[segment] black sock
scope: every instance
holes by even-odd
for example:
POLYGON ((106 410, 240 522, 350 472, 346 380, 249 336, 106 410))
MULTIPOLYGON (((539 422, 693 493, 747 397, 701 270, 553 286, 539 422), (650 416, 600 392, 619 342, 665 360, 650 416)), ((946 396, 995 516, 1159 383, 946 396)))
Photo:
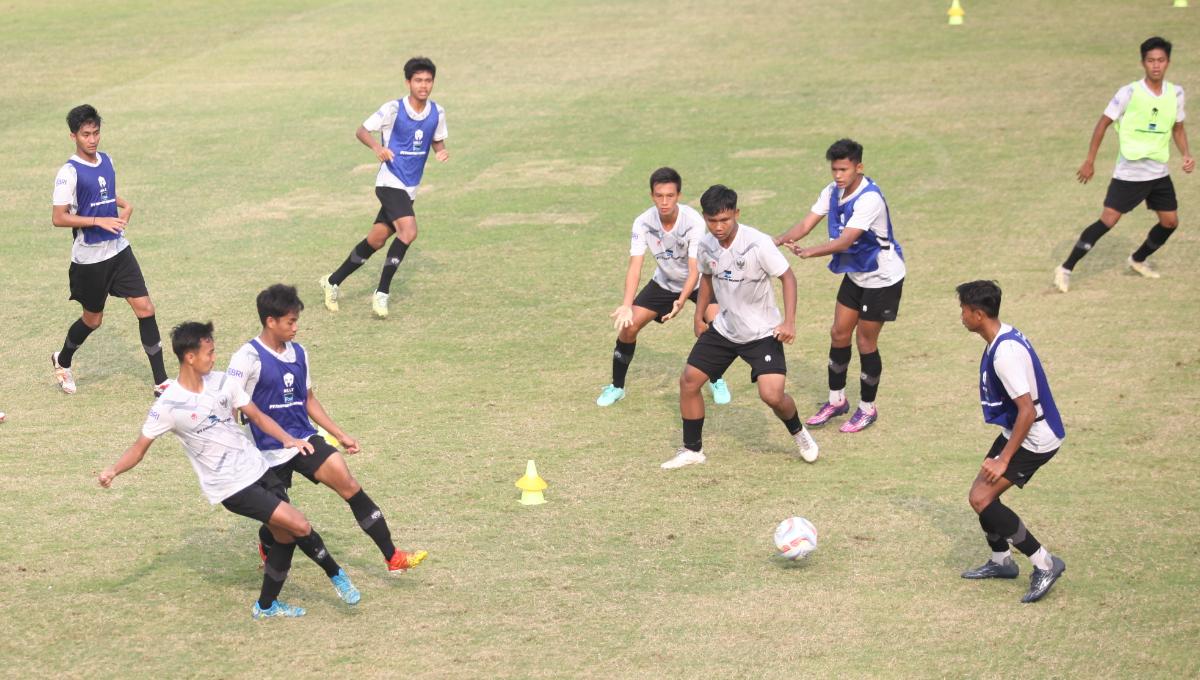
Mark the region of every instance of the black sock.
POLYGON ((390 293, 390 285, 399 265, 403 260, 409 246, 397 237, 393 241, 387 253, 387 258, 383 266, 377 291, 385 294, 390 293))
POLYGON ((260 608, 264 610, 270 608, 279 595, 288 575, 296 546, 295 542, 277 545, 270 552, 265 565, 262 586, 258 602, 260 608))
POLYGON ((305 555, 323 569, 328 577, 333 577, 340 571, 340 567, 328 551, 317 531, 313 529, 307 536, 296 538, 295 543, 305 555))
POLYGON ((994 552, 1006 552, 1009 548, 1008 544, 1004 537, 995 533, 991 533, 985 524, 985 520, 982 514, 979 517, 980 524, 984 531, 986 540, 990 548, 994 552))
POLYGON ((365 492, 365 490, 361 490, 347 501, 360 527, 376 544, 383 554, 385 560, 390 560, 395 551, 390 531, 381 511, 365 492))
POLYGON ((263 548, 263 551, 269 554, 270 550, 277 543, 273 535, 270 531, 266 524, 261 525, 258 533, 259 541, 263 548))
MULTIPOLYGON (((996 499, 979 513, 980 523, 986 533, 991 534, 1004 538, 1021 552, 1028 556, 1037 552, 1041 545, 1037 540, 1027 529, 1016 513, 996 499)), ((994 552, 1002 552, 997 550, 993 547, 994 552)), ((989 537, 989 546, 992 544, 989 537)))
POLYGON ((75 321, 69 329, 63 346, 59 354, 58 361, 60 366, 64 368, 70 368, 72 364, 73 353, 82 345, 90 334, 95 330, 85 324, 81 318, 75 321))
POLYGON ((341 282, 365 263, 375 252, 366 239, 364 239, 354 247, 347 258, 338 269, 329 276, 328 281, 334 285, 340 285, 341 282))
POLYGON ((155 316, 151 316, 138 319, 140 337, 143 348, 147 355, 151 367, 155 386, 167 381, 167 374, 165 368, 160 335, 155 316))
POLYGON ((1174 229, 1168 229, 1159 223, 1154 225, 1149 231, 1146 239, 1143 243, 1131 256, 1134 261, 1139 262, 1143 262, 1166 242, 1174 231, 1174 229))
POLYGON ((798 409, 791 418, 781 419, 787 428, 790 434, 794 435, 802 430, 803 426, 800 419, 798 409))
POLYGON ((613 355, 612 368, 612 386, 624 389, 625 380, 629 366, 634 354, 636 347, 636 343, 625 343, 617 339, 613 355))
POLYGON ((1081 234, 1079 239, 1067 259, 1063 262, 1062 267, 1069 270, 1073 270, 1078 261, 1084 257, 1094 246, 1110 229, 1099 220, 1097 221, 1085 228, 1081 234))
POLYGON ((861 372, 860 379, 860 397, 863 402, 874 403, 877 394, 882 368, 882 363, 880 354, 877 349, 875 352, 860 355, 861 372))
POLYGON ((851 358, 852 351, 849 346, 840 348, 831 346, 829 351, 828 374, 828 384, 831 391, 841 390, 845 388, 847 380, 848 365, 851 358))
POLYGON ((704 418, 702 417, 698 419, 683 419, 683 443, 684 447, 692 451, 699 452, 702 450, 702 433, 704 418))

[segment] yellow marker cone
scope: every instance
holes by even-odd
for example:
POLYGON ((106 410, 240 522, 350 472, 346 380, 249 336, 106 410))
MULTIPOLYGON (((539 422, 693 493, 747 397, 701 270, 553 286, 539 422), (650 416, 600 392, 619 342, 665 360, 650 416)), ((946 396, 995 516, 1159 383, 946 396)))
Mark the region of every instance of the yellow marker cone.
POLYGON ((1174 7, 1179 8, 1185 8, 1189 6, 1188 0, 1174 0, 1174 7))
POLYGON ((542 493, 549 485, 539 476, 534 460, 528 460, 525 475, 516 481, 515 486, 523 492, 518 503, 524 505, 538 505, 546 502, 542 493))
POLYGON ((947 13, 949 18, 948 25, 962 25, 964 20, 965 12, 962 7, 959 0, 953 0, 950 8, 947 13))

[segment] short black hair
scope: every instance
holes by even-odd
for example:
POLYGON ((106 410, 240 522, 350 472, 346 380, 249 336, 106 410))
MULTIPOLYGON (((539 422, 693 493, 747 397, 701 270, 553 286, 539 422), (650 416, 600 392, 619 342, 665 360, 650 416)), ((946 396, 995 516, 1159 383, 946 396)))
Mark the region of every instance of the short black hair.
POLYGON ((703 213, 709 216, 715 216, 725 210, 737 210, 737 192, 721 184, 717 184, 708 188, 701 197, 700 201, 703 213))
POLYGON ((194 352, 200 349, 202 341, 207 340, 211 341, 213 337, 214 326, 212 322, 203 323, 191 321, 179 324, 172 329, 171 334, 172 348, 179 361, 183 363, 186 352, 194 352))
POLYGON ((256 301, 257 309, 261 324, 265 327, 267 318, 281 318, 292 312, 298 313, 304 309, 304 305, 299 297, 296 287, 279 283, 266 288, 258 294, 256 301))
POLYGON ((650 176, 650 188, 652 192, 657 184, 675 183, 677 192, 682 192, 682 179, 678 172, 669 167, 661 167, 654 171, 650 176))
POLYGON ((966 306, 981 310, 990 318, 998 318, 1001 304, 1001 289, 995 281, 987 280, 978 280, 960 284, 956 288, 960 304, 966 306))
POLYGON ((77 133, 82 126, 87 123, 94 123, 98 128, 101 124, 101 117, 97 111, 92 105, 84 104, 71 109, 66 116, 66 121, 70 131, 73 134, 77 133))
POLYGON ((429 72, 432 78, 436 78, 436 66, 429 58, 417 56, 410 59, 404 64, 404 69, 405 81, 410 80, 419 72, 429 72))
POLYGON ((1140 47, 1141 58, 1144 60, 1150 51, 1156 49, 1160 49, 1164 51, 1169 61, 1172 49, 1172 43, 1161 37, 1154 36, 1144 41, 1140 47))
POLYGON ((826 153, 826 160, 830 162, 838 160, 847 159, 856 164, 862 162, 863 154, 863 146, 852 139, 844 138, 837 141, 830 146, 826 153))

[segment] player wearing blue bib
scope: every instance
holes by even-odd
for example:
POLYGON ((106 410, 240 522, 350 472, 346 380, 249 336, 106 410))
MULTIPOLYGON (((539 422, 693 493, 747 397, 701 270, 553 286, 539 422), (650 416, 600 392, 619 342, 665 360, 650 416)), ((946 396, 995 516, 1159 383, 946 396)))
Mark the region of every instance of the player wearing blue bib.
POLYGON ((1028 557, 1034 566, 1028 591, 1022 599, 1025 603, 1037 601, 1046 594, 1066 569, 1063 560, 1049 552, 1028 530, 1018 515, 1000 501, 1000 496, 1013 485, 1022 489, 1040 467, 1051 460, 1059 450, 1066 433, 1041 363, 1031 344, 1020 331, 998 320, 1002 291, 993 281, 974 281, 957 286, 963 326, 987 342, 980 364, 980 401, 985 422, 1001 426, 1002 432, 995 440, 970 488, 969 501, 978 518, 992 552, 992 558, 982 566, 963 572, 962 577, 967 579, 1016 578, 1020 573, 1008 547, 1010 543, 1028 557))
POLYGON ((325 307, 332 312, 338 311, 339 285, 361 266, 394 235, 372 302, 372 310, 379 319, 387 316, 391 282, 409 247, 417 237, 417 225, 413 205, 430 150, 441 163, 450 157, 444 145, 447 134, 444 109, 430 98, 437 69, 432 61, 423 57, 414 57, 404 65, 404 74, 410 93, 404 98, 387 102, 358 128, 355 138, 373 151, 380 162, 376 180, 376 195, 382 205, 366 238, 357 244, 339 268, 319 281, 323 290, 325 307), (375 140, 374 133, 380 133, 381 140, 375 140))
POLYGON ((875 403, 882 371, 878 340, 884 323, 897 318, 906 271, 902 249, 895 239, 889 208, 879 187, 863 173, 863 147, 849 138, 834 143, 827 151, 834 182, 826 186, 806 217, 774 240, 775 244, 785 246, 802 259, 831 256, 829 270, 843 276, 837 295, 828 364, 829 398, 805 424, 816 427, 850 410, 845 391, 853 335, 860 355, 860 404, 851 418, 838 429, 845 433, 860 432, 878 419, 875 403), (827 215, 829 241, 817 247, 801 248, 795 241, 808 235, 827 215))
POLYGON ((95 108, 85 104, 72 109, 67 116, 67 123, 77 151, 57 173, 53 195, 52 225, 71 229, 73 236, 72 254, 69 272, 70 298, 81 303, 82 314, 69 329, 61 351, 52 353, 51 360, 56 380, 64 393, 73 394, 77 388, 72 369, 73 355, 94 330, 100 328, 107 299, 109 295, 126 299, 138 319, 140 338, 151 367, 155 394, 161 394, 168 381, 163 359, 160 333, 144 278, 125 233, 133 207, 117 193, 115 172, 111 158, 98 150, 101 118, 95 108))

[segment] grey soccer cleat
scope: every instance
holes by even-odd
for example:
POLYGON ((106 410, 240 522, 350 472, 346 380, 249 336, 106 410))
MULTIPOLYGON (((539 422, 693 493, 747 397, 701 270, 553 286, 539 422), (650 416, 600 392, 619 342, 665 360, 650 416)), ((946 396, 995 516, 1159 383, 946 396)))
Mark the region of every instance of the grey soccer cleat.
POLYGON ((1052 565, 1050 570, 1043 570, 1035 567, 1031 577, 1029 590, 1021 601, 1025 603, 1036 602, 1046 594, 1065 571, 1065 562, 1056 556, 1052 555, 1052 565))
POLYGON ((981 579, 1001 578, 1008 579, 1015 579, 1019 574, 1019 567, 1011 557, 1007 557, 1002 564, 989 560, 981 566, 976 568, 965 571, 961 574, 961 578, 974 580, 981 579))

